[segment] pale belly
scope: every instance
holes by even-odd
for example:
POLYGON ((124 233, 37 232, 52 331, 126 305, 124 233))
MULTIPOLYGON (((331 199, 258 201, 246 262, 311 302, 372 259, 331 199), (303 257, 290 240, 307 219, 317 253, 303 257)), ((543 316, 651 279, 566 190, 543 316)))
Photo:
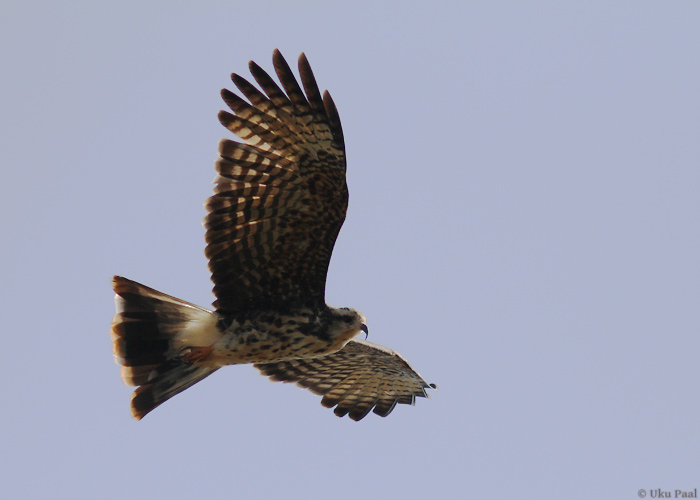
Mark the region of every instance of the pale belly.
POLYGON ((181 353, 192 360, 215 367, 236 364, 278 361, 288 359, 316 357, 340 350, 356 332, 330 338, 323 329, 316 316, 302 312, 294 315, 266 317, 248 320, 242 323, 234 320, 226 330, 222 331, 219 322, 220 317, 215 313, 192 323, 178 336, 177 345, 181 353))
POLYGON ((266 362, 304 357, 311 357, 323 355, 336 350, 332 343, 312 335, 306 335, 298 332, 294 332, 278 335, 268 332, 253 331, 245 334, 231 333, 227 334, 215 345, 211 356, 217 363, 222 365, 243 363, 266 362))
POLYGON ((214 344, 211 360, 220 365, 277 361, 287 359, 315 357, 324 355, 335 351, 343 347, 347 340, 338 339, 334 342, 330 339, 301 331, 306 325, 302 324, 300 329, 298 322, 291 322, 286 325, 278 326, 263 324, 255 322, 247 322, 242 325, 234 324, 223 335, 219 341, 214 344))

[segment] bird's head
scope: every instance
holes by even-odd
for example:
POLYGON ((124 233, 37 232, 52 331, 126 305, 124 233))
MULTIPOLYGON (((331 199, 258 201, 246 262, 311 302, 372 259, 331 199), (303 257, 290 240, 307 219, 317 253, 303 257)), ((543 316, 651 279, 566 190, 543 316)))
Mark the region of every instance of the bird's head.
POLYGON ((338 349, 342 348, 347 342, 361 332, 368 334, 365 317, 355 309, 347 308, 335 308, 331 310, 331 322, 328 329, 330 335, 338 349))

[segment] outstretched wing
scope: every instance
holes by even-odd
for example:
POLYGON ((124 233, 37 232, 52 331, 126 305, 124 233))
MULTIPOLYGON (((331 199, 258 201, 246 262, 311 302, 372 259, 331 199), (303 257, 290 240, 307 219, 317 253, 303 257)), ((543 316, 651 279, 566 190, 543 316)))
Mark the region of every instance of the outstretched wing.
POLYGON ((331 354, 313 358, 299 359, 269 363, 257 363, 253 365, 263 374, 274 381, 294 382, 316 394, 324 396, 321 402, 323 406, 330 408, 336 406, 334 413, 340 417, 348 414, 352 420, 359 421, 373 409, 374 413, 384 417, 390 414, 397 403, 413 405, 416 397, 427 397, 426 388, 436 388, 435 384, 429 384, 396 352, 383 346, 364 341, 349 341, 343 349, 331 354))
POLYGON ((270 76, 251 60, 250 71, 264 94, 236 73, 232 75, 233 83, 248 101, 227 90, 222 90, 222 97, 235 114, 220 111, 220 122, 243 140, 244 144, 225 139, 220 142, 215 193, 206 203, 208 214, 205 219, 207 247, 205 251, 214 282, 215 306, 219 312, 233 312, 301 303, 312 306, 324 304, 326 274, 334 244, 345 217, 348 199, 345 172, 344 140, 337 111, 328 91, 322 98, 307 59, 302 52, 299 63, 303 92, 280 51, 274 50, 273 65, 284 90, 280 89, 270 76))

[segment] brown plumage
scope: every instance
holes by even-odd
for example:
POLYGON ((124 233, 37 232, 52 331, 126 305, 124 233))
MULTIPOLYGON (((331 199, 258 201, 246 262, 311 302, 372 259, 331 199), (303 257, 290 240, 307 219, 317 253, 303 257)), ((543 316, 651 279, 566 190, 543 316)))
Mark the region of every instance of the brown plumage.
POLYGON ((336 415, 360 420, 371 410, 384 417, 399 403, 413 404, 416 396, 425 398, 428 385, 396 352, 372 343, 350 340, 360 332, 367 331, 364 317, 353 309, 328 307, 325 302, 325 280, 333 247, 345 217, 348 199, 343 133, 336 108, 327 90, 322 97, 304 53, 298 58, 303 91, 281 54, 276 49, 272 62, 283 89, 253 61, 249 69, 263 93, 239 75, 232 74, 233 83, 248 101, 225 89, 221 95, 234 114, 223 111, 218 115, 221 123, 246 143, 223 139, 219 145, 215 193, 206 203, 208 214, 204 221, 209 262, 216 299, 212 312, 120 277, 114 277, 117 311, 112 328, 115 358, 122 367, 123 381, 137 387, 132 400, 132 414, 138 419, 173 396, 225 365, 251 363, 271 379, 295 383, 323 396, 322 405, 335 408, 336 415))
POLYGON ((434 384, 428 385, 399 354, 383 346, 368 342, 351 340, 341 350, 325 356, 310 358, 300 358, 269 363, 257 363, 253 365, 273 381, 293 382, 317 395, 323 395, 322 405, 329 408, 336 406, 334 412, 339 418, 347 414, 354 420, 360 420, 372 410, 376 414, 385 417, 393 410, 397 403, 409 404, 413 405, 416 397, 427 397, 426 387, 436 388, 434 384))
POLYGON ((306 57, 302 54, 299 59, 299 69, 306 92, 305 96, 280 52, 275 50, 273 57, 274 67, 287 95, 275 83, 257 64, 250 62, 250 70, 266 96, 241 77, 233 73, 232 80, 251 105, 228 90, 222 90, 222 96, 235 115, 221 110, 219 117, 222 124, 246 142, 242 144, 226 139, 220 141, 215 194, 206 203, 209 213, 205 219, 207 248, 205 252, 210 261, 217 310, 232 313, 256 308, 283 307, 291 302, 299 302, 315 307, 324 305, 325 280, 333 246, 344 220, 348 202, 343 134, 335 105, 327 91, 322 99, 306 57))

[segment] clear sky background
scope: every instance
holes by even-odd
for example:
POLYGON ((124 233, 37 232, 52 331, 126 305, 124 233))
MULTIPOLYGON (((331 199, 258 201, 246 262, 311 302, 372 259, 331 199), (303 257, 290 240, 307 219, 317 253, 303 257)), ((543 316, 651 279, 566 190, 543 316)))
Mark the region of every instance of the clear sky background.
POLYGON ((1 4, 0 152, 2 371, 0 494, 5 499, 243 498, 247 499, 468 498, 635 499, 640 489, 700 489, 700 232, 700 3, 695 1, 489 2, 99 2, 7 2, 1 4), (247 365, 223 369, 138 422, 129 416, 129 395, 112 357, 109 326, 114 310, 110 279, 116 273, 206 307, 213 301, 203 248, 203 200, 210 195, 217 140, 230 134, 218 124, 219 92, 233 71, 246 75, 250 58, 271 71, 271 52, 277 46, 291 63, 305 50, 321 87, 333 92, 346 134, 350 209, 331 262, 326 296, 330 305, 355 307, 367 316, 371 340, 397 349, 437 390, 413 407, 399 406, 386 420, 373 415, 358 423, 335 417, 315 396, 294 386, 271 383, 247 365))

